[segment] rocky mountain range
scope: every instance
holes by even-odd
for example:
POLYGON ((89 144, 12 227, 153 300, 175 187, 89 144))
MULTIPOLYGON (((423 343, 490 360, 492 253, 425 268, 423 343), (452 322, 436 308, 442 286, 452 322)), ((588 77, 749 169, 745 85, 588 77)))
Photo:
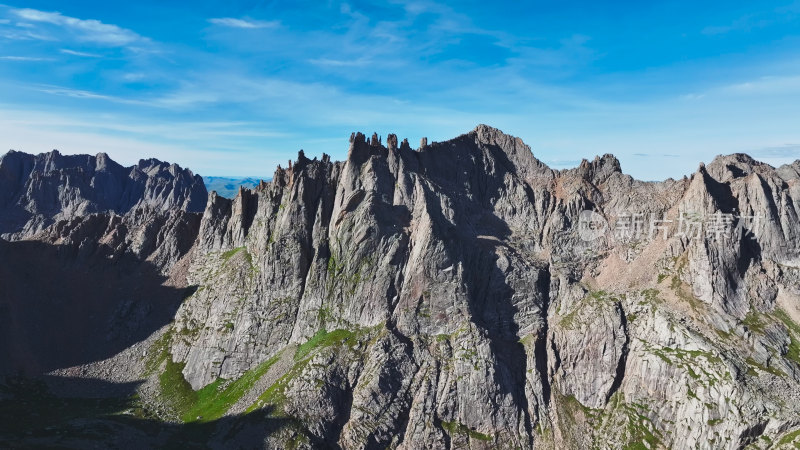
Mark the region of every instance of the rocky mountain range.
POLYGON ((519 139, 484 125, 446 142, 423 142, 415 149, 395 136, 352 134, 346 161, 306 157, 301 150, 294 164, 232 199, 207 191, 201 178, 178 166, 147 159, 127 169, 105 156, 9 153, 0 163, 0 447, 361 448, 576 448, 792 448, 800 444, 800 160, 776 169, 742 154, 721 156, 684 179, 644 183, 624 174, 616 157, 607 154, 568 170, 551 170, 519 139))

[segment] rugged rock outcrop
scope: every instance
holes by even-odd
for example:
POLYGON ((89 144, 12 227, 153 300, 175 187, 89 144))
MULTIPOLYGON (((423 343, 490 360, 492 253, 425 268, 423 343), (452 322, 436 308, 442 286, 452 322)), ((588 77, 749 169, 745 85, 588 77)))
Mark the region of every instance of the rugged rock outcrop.
POLYGON ((154 159, 140 160, 136 166, 126 168, 113 161, 103 152, 95 156, 85 155, 61 155, 57 150, 48 153, 32 155, 12 150, 0 158, 0 228, 0 237, 10 241, 30 237, 56 222, 95 213, 113 212, 121 216, 136 208, 160 211, 181 210, 189 212, 201 212, 208 196, 201 177, 174 164, 170 165, 154 159))
MULTIPOLYGON (((21 230, 40 230, 38 241, 83 250, 89 255, 129 255, 150 263, 187 293, 170 323, 149 338, 146 355, 126 351, 107 360, 55 371, 99 378, 109 365, 126 369, 145 381, 139 391, 139 405, 164 419, 213 423, 212 445, 223 445, 226 438, 273 447, 410 448, 737 448, 787 445, 800 436, 800 189, 800 161, 777 169, 740 154, 719 157, 686 179, 644 183, 622 173, 619 161, 609 154, 560 172, 546 167, 521 140, 483 125, 448 142, 422 143, 417 151, 390 133, 383 147, 379 135, 352 134, 346 162, 307 158, 302 151, 288 169, 278 168, 271 182, 240 191, 233 200, 210 194, 200 218, 187 183, 173 181, 173 192, 189 192, 142 215, 135 206, 153 195, 128 199, 128 209, 105 207, 123 216, 69 213, 69 220, 1 224, 12 237, 21 230), (260 417, 246 426, 214 421, 260 417)), ((4 175, 0 199, 22 197, 4 190, 37 185, 4 175)))

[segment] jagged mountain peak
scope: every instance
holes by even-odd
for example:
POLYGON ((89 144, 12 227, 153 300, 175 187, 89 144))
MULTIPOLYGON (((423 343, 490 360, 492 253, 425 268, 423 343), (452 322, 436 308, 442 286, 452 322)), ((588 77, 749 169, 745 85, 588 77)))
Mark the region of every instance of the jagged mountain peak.
POLYGON ((347 162, 350 166, 360 166, 373 157, 390 160, 394 164, 400 160, 404 160, 404 167, 410 168, 419 166, 423 172, 447 183, 462 176, 457 174, 469 173, 474 170, 480 170, 491 176, 510 172, 521 179, 533 182, 542 179, 552 179, 556 173, 533 155, 530 147, 517 137, 509 135, 496 128, 481 124, 471 131, 446 141, 429 143, 427 138, 422 138, 418 149, 413 150, 405 138, 400 144, 395 134, 388 134, 385 147, 381 136, 374 132, 371 138, 360 132, 351 133, 347 162))
POLYGON ((735 153, 733 154, 716 156, 705 168, 706 172, 719 182, 728 183, 736 179, 746 177, 754 173, 765 175, 774 174, 774 168, 767 164, 756 160, 747 154, 741 153, 735 153))
POLYGON ((613 154, 605 154, 602 156, 596 156, 591 162, 584 158, 575 170, 578 175, 596 185, 606 182, 613 174, 622 174, 620 161, 613 154))
POLYGON ((788 164, 783 165, 776 170, 782 178, 787 181, 792 180, 796 180, 800 179, 800 160, 796 160, 794 163, 788 164))
POLYGON ((470 132, 467 134, 473 134, 481 141, 485 143, 495 143, 499 141, 512 140, 517 140, 521 145, 525 145, 520 138, 506 133, 499 129, 485 124, 479 124, 470 132))
POLYGON ((0 213, 8 218, 0 224, 0 235, 9 238, 28 237, 59 221, 91 213, 110 212, 124 214, 135 208, 143 208, 160 211, 178 209, 190 212, 200 212, 204 210, 208 195, 201 177, 175 164, 153 159, 141 159, 137 165, 126 168, 115 162, 105 152, 94 155, 63 155, 57 149, 50 152, 35 155, 19 152, 9 152, 0 159, 0 213))

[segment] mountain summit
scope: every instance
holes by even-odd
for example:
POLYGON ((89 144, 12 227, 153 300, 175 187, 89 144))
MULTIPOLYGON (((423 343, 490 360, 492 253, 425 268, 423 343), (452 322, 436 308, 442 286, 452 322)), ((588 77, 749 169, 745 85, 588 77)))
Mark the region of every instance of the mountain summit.
POLYGON ((8 374, 42 375, 52 395, 85 396, 84 383, 130 387, 113 394, 130 402, 134 417, 96 416, 54 425, 65 433, 49 435, 35 425, 0 436, 10 446, 37 442, 60 446, 119 445, 126 437, 154 447, 198 429, 204 445, 282 448, 739 448, 791 442, 798 437, 800 382, 800 161, 777 169, 740 154, 720 157, 683 180, 644 183, 624 174, 616 157, 607 154, 568 170, 551 170, 519 139, 482 124, 474 130, 446 142, 422 142, 417 150, 395 136, 352 134, 346 161, 299 157, 253 189, 241 188, 233 200, 206 193, 200 178, 173 165, 148 161, 124 170, 105 157, 7 154, 0 162, 0 208, 16 213, 0 215, 0 275, 3 281, 0 311, 6 311, 0 348, 8 374), (54 289, 36 263, 60 273, 61 289, 54 289), (96 273, 108 281, 70 282, 76 273, 96 273), (32 333, 43 323, 65 327, 60 334, 32 333), (158 426, 162 432, 156 438, 143 431, 158 426), (63 313, 42 315, 49 307, 63 313))

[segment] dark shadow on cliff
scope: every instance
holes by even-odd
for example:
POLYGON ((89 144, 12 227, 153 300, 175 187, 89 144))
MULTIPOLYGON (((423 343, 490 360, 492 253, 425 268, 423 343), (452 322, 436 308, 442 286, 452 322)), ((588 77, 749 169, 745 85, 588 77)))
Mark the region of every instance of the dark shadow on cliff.
MULTIPOLYGON (((449 171, 444 170, 428 173, 441 186, 450 186, 446 190, 453 202, 455 226, 450 223, 431 194, 427 211, 432 217, 433 231, 442 242, 452 261, 461 261, 463 269, 463 279, 469 298, 469 310, 472 321, 487 333, 493 359, 485 362, 494 366, 493 380, 500 393, 511 397, 523 420, 528 436, 532 435, 533 418, 528 415, 529 405, 525 394, 527 363, 526 351, 518 336, 519 328, 515 316, 519 311, 516 298, 539 291, 539 283, 528 286, 532 292, 517 292, 507 282, 508 270, 498 263, 499 254, 504 253, 511 259, 523 259, 506 243, 513 233, 506 222, 492 211, 492 206, 505 189, 503 182, 505 176, 515 168, 502 150, 492 147, 489 150, 495 162, 494 173, 486 173, 477 166, 481 159, 471 157, 475 149, 454 147, 445 149, 435 148, 429 152, 440 151, 450 159, 461 163, 449 171)), ((435 155, 425 155, 431 161, 435 155)))
MULTIPOLYGON (((504 179, 509 175, 516 177, 519 169, 509 158, 505 151, 496 145, 486 145, 486 154, 477 148, 471 138, 464 136, 462 144, 446 147, 434 144, 423 156, 436 170, 426 172, 453 199, 456 225, 452 227, 439 208, 428 208, 435 224, 449 224, 435 227, 434 231, 443 241, 453 260, 463 262, 463 278, 469 297, 469 311, 473 322, 486 331, 493 358, 489 363, 494 365, 494 382, 500 392, 512 398, 523 420, 528 436, 533 435, 533 425, 542 417, 531 417, 528 411, 543 414, 550 396, 549 381, 546 374, 547 357, 544 345, 547 333, 547 315, 549 291, 549 271, 537 266, 530 268, 538 273, 524 292, 519 292, 508 283, 511 268, 497 262, 501 256, 518 262, 527 259, 507 243, 513 234, 505 220, 494 213, 494 205, 507 190, 504 179), (543 324, 534 337, 535 367, 529 367, 525 346, 521 343, 516 315, 520 312, 519 308, 530 296, 537 297, 543 324), (529 405, 525 391, 527 370, 536 370, 542 383, 542 405, 529 405), (492 161, 487 167, 486 159, 492 161)), ((526 187, 525 194, 530 202, 532 193, 523 180, 518 180, 526 187)), ((428 205, 439 204, 432 201, 428 205)))
POLYGON ((151 262, 139 260, 128 252, 115 256, 107 246, 94 244, 83 246, 52 245, 37 241, 8 242, 0 239, 0 362, 0 372, 34 374, 105 359, 142 340, 172 320, 188 289, 164 285, 166 279, 151 262))
POLYGON ((117 384, 96 380, 64 378, 57 380, 42 378, 34 379, 17 377, 10 378, 0 385, 0 448, 119 448, 123 449, 158 448, 193 449, 216 448, 261 448, 269 435, 291 424, 293 419, 275 417, 271 408, 260 409, 246 415, 225 417, 207 422, 169 423, 148 417, 138 404, 134 395, 138 383, 117 384), (94 383, 94 392, 116 392, 118 396, 93 398, 61 397, 53 395, 47 387, 52 381, 62 385, 94 383))
MULTIPOLYGON (((536 368, 528 367, 528 360, 525 348, 518 337, 519 325, 514 317, 519 311, 516 299, 520 296, 529 296, 531 292, 518 292, 506 282, 508 274, 498 266, 496 248, 505 246, 502 242, 475 236, 468 239, 464 256, 467 261, 473 260, 463 266, 474 270, 466 269, 464 276, 471 297, 470 310, 474 322, 486 330, 490 346, 495 359, 494 381, 501 393, 510 395, 523 418, 529 436, 532 432, 532 422, 537 419, 528 416, 529 406, 525 393, 526 373, 529 369, 541 371, 546 365, 546 352, 536 352, 536 368)), ((542 377, 543 385, 544 403, 549 400, 549 385, 546 377, 542 377)), ((538 333, 534 343, 544 343, 546 335, 546 327, 538 333)), ((536 292, 542 287, 540 278, 537 283, 529 287, 531 291, 536 292)), ((546 315, 547 304, 546 300, 540 306, 546 315)), ((540 405, 534 405, 534 410, 540 410, 540 405)), ((539 292, 543 297, 548 292, 539 292)))

